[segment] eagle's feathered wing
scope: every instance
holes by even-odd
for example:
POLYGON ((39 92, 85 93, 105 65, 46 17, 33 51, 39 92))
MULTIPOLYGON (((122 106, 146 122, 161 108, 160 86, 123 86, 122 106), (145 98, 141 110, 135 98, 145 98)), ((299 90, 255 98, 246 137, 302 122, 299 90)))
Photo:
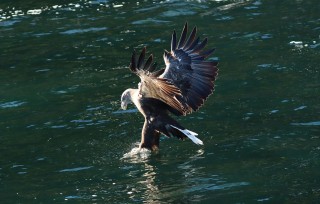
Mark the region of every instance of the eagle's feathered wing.
POLYGON ((197 110, 202 106, 204 102, 213 91, 214 89, 214 84, 218 71, 216 61, 207 61, 206 58, 213 53, 214 49, 203 51, 207 43, 207 37, 201 43, 199 37, 196 38, 197 29, 194 27, 187 40, 188 25, 186 22, 179 41, 178 43, 176 39, 176 32, 174 31, 172 35, 171 46, 171 52, 164 52, 164 59, 166 64, 166 68, 163 74, 158 77, 167 79, 175 85, 181 92, 181 96, 179 100, 184 106, 189 107, 182 113, 185 115, 197 110))
POLYGON ((133 52, 130 66, 129 65, 130 70, 139 76, 141 80, 139 84, 139 96, 145 98, 152 98, 157 99, 163 102, 173 108, 179 112, 184 110, 183 104, 177 99, 182 97, 181 92, 174 84, 167 79, 158 77, 164 70, 154 71, 157 65, 153 61, 153 55, 150 55, 146 62, 144 61, 146 50, 145 46, 137 60, 135 52, 133 52))
POLYGON ((146 50, 144 47, 138 59, 134 51, 131 60, 130 69, 140 77, 141 81, 139 88, 139 92, 142 97, 148 97, 157 99, 167 104, 176 110, 181 114, 185 115, 197 110, 202 106, 204 102, 213 91, 214 89, 214 84, 218 71, 216 61, 209 61, 205 59, 213 53, 214 49, 203 51, 207 43, 207 37, 201 43, 199 37, 196 38, 197 30, 195 26, 187 39, 188 27, 187 22, 184 27, 179 41, 177 43, 176 32, 174 31, 172 35, 171 46, 171 52, 165 51, 164 58, 166 68, 158 71, 154 71, 156 66, 153 62, 153 57, 151 54, 145 63, 145 54, 146 50))

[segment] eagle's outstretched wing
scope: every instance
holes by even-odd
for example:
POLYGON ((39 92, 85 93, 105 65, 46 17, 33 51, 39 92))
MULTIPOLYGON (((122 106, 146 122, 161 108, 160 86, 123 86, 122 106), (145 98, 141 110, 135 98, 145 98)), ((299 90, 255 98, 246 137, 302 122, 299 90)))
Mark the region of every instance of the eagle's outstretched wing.
POLYGON ((143 49, 139 57, 137 57, 135 51, 132 55, 130 67, 131 71, 138 75, 141 80, 139 87, 139 93, 141 97, 152 98, 160 100, 176 110, 181 114, 185 115, 199 109, 214 89, 214 82, 216 78, 218 70, 216 61, 209 61, 205 60, 215 49, 204 51, 203 50, 207 43, 207 37, 200 43, 200 37, 196 38, 197 30, 195 26, 187 40, 187 36, 188 24, 186 23, 183 29, 179 42, 177 43, 175 30, 173 33, 171 44, 171 52, 165 51, 164 58, 167 68, 155 71, 156 66, 153 62, 153 57, 151 54, 145 62, 146 47, 143 49))
POLYGON ((203 51, 207 43, 207 37, 201 43, 199 37, 196 38, 197 29, 194 27, 187 40, 188 24, 186 23, 183 29, 179 42, 177 43, 176 34, 175 30, 172 35, 171 46, 171 52, 164 51, 164 60, 166 64, 166 67, 164 71, 159 77, 167 80, 176 86, 181 91, 181 95, 177 99, 186 107, 183 113, 185 115, 197 110, 202 106, 204 102, 213 91, 214 89, 214 82, 218 72, 217 61, 209 61, 205 59, 213 53, 214 49, 203 51))

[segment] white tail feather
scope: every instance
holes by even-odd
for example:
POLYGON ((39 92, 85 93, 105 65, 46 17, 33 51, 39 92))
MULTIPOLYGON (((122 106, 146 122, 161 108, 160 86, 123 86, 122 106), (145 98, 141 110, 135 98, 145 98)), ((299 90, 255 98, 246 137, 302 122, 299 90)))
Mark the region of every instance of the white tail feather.
POLYGON ((183 130, 179 128, 172 125, 170 126, 178 130, 188 137, 190 139, 196 144, 199 145, 203 145, 203 142, 195 136, 199 135, 198 134, 189 130, 185 129, 183 130))

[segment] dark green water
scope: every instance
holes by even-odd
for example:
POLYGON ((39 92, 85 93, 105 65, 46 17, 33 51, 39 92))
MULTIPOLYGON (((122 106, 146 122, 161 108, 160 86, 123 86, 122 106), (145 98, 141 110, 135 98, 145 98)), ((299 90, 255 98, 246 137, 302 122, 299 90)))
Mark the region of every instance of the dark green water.
POLYGON ((1 1, 0 7, 0 203, 215 203, 320 203, 320 66, 320 4, 318 0, 211 1, 153 1, 126 2, 114 1, 40 1, 1 1), (202 37, 209 37, 209 47, 217 47, 217 52, 213 55, 220 60, 220 70, 216 91, 199 112, 178 119, 183 125, 198 133, 206 145, 198 147, 189 141, 162 138, 158 154, 145 153, 135 154, 131 151, 139 141, 143 118, 133 108, 126 112, 120 111, 120 94, 127 88, 137 86, 138 78, 130 73, 127 68, 132 50, 146 45, 163 67, 162 50, 170 48, 170 36, 173 29, 180 31, 186 20, 192 26, 197 25, 202 37))

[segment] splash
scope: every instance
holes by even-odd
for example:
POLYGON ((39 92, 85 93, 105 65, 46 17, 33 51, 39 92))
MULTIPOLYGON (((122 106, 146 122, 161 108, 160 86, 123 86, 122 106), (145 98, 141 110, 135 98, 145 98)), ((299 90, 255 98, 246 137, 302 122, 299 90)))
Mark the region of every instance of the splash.
POLYGON ((130 152, 124 154, 122 158, 120 159, 131 163, 139 163, 147 161, 150 157, 151 155, 151 151, 147 149, 143 148, 142 149, 138 147, 134 147, 130 152))

